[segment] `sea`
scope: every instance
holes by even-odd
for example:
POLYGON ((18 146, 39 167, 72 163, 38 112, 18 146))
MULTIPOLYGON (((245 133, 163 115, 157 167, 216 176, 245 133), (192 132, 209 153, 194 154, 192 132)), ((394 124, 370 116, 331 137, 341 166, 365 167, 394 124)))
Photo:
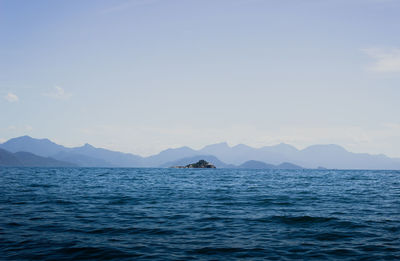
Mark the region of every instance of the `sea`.
POLYGON ((400 171, 352 170, 256 170, 234 169, 177 169, 137 168, 0 168, 0 260, 375 260, 400 260, 400 171))

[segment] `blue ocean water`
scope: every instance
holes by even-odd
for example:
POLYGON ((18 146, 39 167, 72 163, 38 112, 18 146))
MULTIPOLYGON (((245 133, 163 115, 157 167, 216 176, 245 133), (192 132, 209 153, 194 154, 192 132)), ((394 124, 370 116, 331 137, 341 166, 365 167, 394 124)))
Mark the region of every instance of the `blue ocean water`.
POLYGON ((1 168, 0 173, 0 259, 11 260, 142 260, 146 259, 171 260, 266 260, 400 260, 400 171, 272 170, 182 169, 121 169, 83 168, 1 168))

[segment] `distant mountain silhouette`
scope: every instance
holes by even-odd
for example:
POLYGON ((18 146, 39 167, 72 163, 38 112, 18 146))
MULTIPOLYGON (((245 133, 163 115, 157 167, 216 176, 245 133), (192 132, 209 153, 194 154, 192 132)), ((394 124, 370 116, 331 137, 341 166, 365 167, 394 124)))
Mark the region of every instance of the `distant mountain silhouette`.
POLYGON ((117 167, 101 159, 95 158, 81 154, 77 153, 69 152, 62 151, 52 157, 54 158, 61 161, 72 162, 77 165, 81 167, 117 167))
POLYGON ((71 153, 83 155, 89 157, 93 159, 98 159, 104 162, 109 164, 110 166, 125 167, 140 167, 142 164, 143 158, 139 156, 127 153, 118 152, 105 149, 101 148, 96 148, 89 144, 85 144, 85 145, 81 147, 72 148, 67 152, 71 153))
POLYGON ((0 166, 19 167, 73 167, 77 165, 67 162, 59 161, 55 159, 47 157, 43 157, 33 154, 29 152, 20 152, 12 153, 2 149, 0 149, 0 166))
POLYGON ((191 157, 191 163, 203 156, 214 156, 221 163, 215 163, 209 158, 204 160, 212 162, 219 168, 224 164, 230 166, 234 165, 238 166, 248 161, 257 161, 274 165, 284 164, 281 168, 298 168, 295 166, 301 166, 307 168, 317 168, 320 166, 331 169, 400 169, 400 159, 396 158, 390 158, 384 155, 374 155, 363 153, 352 153, 337 145, 314 145, 301 150, 287 144, 282 143, 274 146, 267 146, 259 148, 255 148, 242 144, 231 147, 226 143, 219 143, 206 146, 198 151, 187 147, 173 148, 162 151, 158 154, 147 157, 142 157, 134 154, 118 152, 100 148, 96 148, 88 144, 80 147, 72 148, 68 148, 57 144, 47 139, 35 139, 28 136, 14 138, 0 145, 0 147, 11 152, 26 151, 44 157, 51 157, 56 159, 73 163, 80 166, 95 167, 155 167, 171 165, 184 165, 186 159, 191 157))
POLYGON ((238 168, 253 169, 303 169, 303 168, 297 165, 289 163, 286 162, 281 164, 277 165, 268 164, 264 162, 252 160, 250 160, 238 166, 238 168))
POLYGON ((400 159, 396 158, 390 158, 382 154, 378 155, 373 155, 365 153, 353 153, 346 150, 340 146, 331 144, 329 145, 314 145, 301 150, 290 162, 312 168, 317 168, 320 166, 330 169, 400 169, 400 159))
POLYGON ((260 161, 250 160, 251 161, 247 161, 239 166, 238 167, 238 168, 251 169, 274 169, 277 167, 274 165, 265 163, 260 161))
POLYGON ((80 147, 68 148, 57 144, 47 139, 37 139, 27 136, 21 136, 23 137, 14 138, 0 145, 0 148, 6 149, 7 151, 14 152, 24 151, 45 157, 51 157, 63 161, 67 161, 79 166, 86 167, 140 167, 143 161, 142 157, 127 153, 117 152, 100 148, 96 148, 88 144, 80 147))
POLYGON ((285 170, 292 169, 304 169, 303 167, 287 162, 283 162, 285 163, 282 163, 276 166, 279 169, 287 169, 285 170))
POLYGON ((21 166, 22 163, 19 160, 16 156, 12 153, 2 149, 0 149, 0 166, 21 166))
POLYGON ((24 136, 20 137, 14 138, 0 145, 0 147, 8 151, 13 153, 21 151, 30 152, 39 156, 48 157, 56 154, 66 149, 65 147, 57 144, 47 139, 35 139, 28 136, 24 136))
MULTIPOLYGON (((181 160, 185 158, 196 156, 200 156, 201 155, 199 152, 192 149, 188 147, 183 147, 179 148, 173 149, 168 149, 163 151, 158 154, 143 159, 142 164, 149 167, 162 165, 167 167, 166 164, 174 161, 181 160)), ((186 165, 193 162, 194 161, 184 164, 185 165, 186 165)), ((174 165, 178 165, 180 164, 176 164, 174 165)))

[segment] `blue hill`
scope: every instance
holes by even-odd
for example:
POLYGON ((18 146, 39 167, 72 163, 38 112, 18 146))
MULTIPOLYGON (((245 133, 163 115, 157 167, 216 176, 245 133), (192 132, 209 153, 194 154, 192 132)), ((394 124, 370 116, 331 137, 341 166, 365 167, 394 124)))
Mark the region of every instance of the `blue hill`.
POLYGON ((67 162, 61 161, 48 157, 43 157, 33 154, 29 152, 18 152, 14 153, 6 151, 7 150, 0 149, 0 166, 17 167, 74 167, 77 165, 67 162))

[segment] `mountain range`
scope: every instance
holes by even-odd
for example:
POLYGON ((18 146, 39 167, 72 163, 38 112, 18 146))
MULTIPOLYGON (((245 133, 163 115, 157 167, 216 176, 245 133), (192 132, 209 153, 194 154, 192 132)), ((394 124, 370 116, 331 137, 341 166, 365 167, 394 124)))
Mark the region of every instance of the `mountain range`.
MULTIPOLYGON (((88 144, 78 147, 69 148, 55 143, 47 139, 37 139, 27 136, 23 136, 8 140, 0 145, 1 149, 7 151, 18 158, 16 154, 20 152, 29 153, 38 157, 54 161, 54 165, 70 164, 70 166, 93 167, 168 167, 178 165, 185 165, 203 159, 213 164, 218 168, 271 168, 280 169, 315 168, 344 169, 400 169, 400 159, 388 157, 384 155, 373 155, 365 153, 352 153, 338 145, 314 145, 301 150, 293 146, 283 143, 273 146, 267 146, 259 148, 255 148, 242 144, 230 147, 226 142, 209 145, 199 150, 195 150, 189 147, 171 148, 154 155, 147 157, 99 148, 88 144)), ((0 166, 5 157, 10 157, 5 155, 3 150, 0 156, 0 166)), ((21 166, 23 164, 20 158, 21 166)))

